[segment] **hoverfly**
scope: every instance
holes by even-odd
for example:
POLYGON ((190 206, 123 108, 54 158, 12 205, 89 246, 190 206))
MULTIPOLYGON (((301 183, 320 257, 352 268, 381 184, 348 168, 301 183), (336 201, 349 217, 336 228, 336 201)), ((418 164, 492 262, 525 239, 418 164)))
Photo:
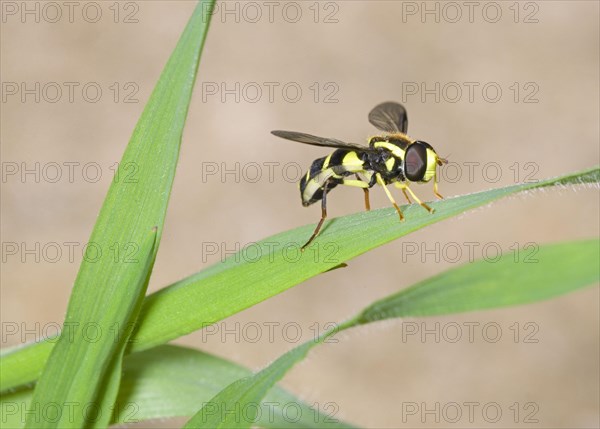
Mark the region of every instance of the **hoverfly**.
POLYGON ((417 203, 433 214, 433 209, 418 198, 409 187, 410 182, 424 183, 434 179, 433 192, 439 199, 444 198, 438 193, 437 178, 437 166, 448 162, 436 154, 432 146, 423 141, 415 140, 406 135, 408 123, 406 110, 401 104, 393 102, 384 102, 372 109, 368 116, 369 123, 387 134, 374 136, 369 139, 369 146, 347 143, 336 139, 319 137, 303 133, 288 131, 271 131, 275 136, 294 141, 311 145, 337 148, 328 156, 314 160, 308 172, 298 182, 303 206, 308 206, 320 200, 322 204, 322 216, 310 239, 301 247, 302 251, 317 237, 327 216, 326 203, 326 195, 338 185, 352 186, 364 189, 365 210, 370 210, 369 189, 376 184, 381 185, 399 215, 400 221, 404 220, 403 214, 386 185, 393 184, 402 191, 408 202, 412 204, 409 193, 417 203))

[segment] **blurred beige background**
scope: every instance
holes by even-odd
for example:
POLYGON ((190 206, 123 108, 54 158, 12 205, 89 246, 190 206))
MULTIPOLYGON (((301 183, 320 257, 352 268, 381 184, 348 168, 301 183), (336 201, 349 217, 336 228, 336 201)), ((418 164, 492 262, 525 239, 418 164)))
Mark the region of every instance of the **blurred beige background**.
MULTIPOLYGON (((319 219, 319 207, 302 208, 296 184, 282 175, 284 164, 307 166, 327 151, 277 139, 268 133, 273 129, 289 129, 360 142, 375 132, 365 118, 372 106, 384 100, 404 101, 410 115, 409 135, 427 141, 459 167, 461 178, 443 174, 439 190, 448 197, 511 184, 528 176, 540 179, 594 166, 599 160, 599 6, 597 2, 475 2, 471 20, 465 3, 368 1, 258 3, 220 2, 209 33, 188 118, 161 248, 150 287, 152 292, 220 260, 220 255, 202 253, 203 244, 215 243, 222 252, 319 219), (239 170, 240 178, 206 174, 213 165, 239 170), (407 90, 422 85, 435 90, 436 81, 441 90, 424 98, 407 90), (263 175, 258 181, 248 166, 258 162, 263 175), (278 162, 271 181, 265 162, 278 162), (240 92, 223 96, 221 88, 235 89, 238 82, 240 92), (434 14, 421 15, 424 8, 439 11, 438 23, 434 14), (303 91, 297 102, 291 102, 296 87, 303 91), (492 184, 496 168, 502 175, 492 184)), ((391 321, 344 333, 337 343, 318 347, 281 384, 311 404, 335 404, 334 416, 365 427, 593 427, 599 426, 599 300, 597 286, 549 301, 527 306, 420 320, 391 321), (464 405, 457 423, 422 411, 468 402, 478 403, 472 422, 464 405), (498 403, 503 416, 490 424, 480 410, 488 403, 498 403), (406 334, 414 327, 441 332, 441 340, 406 334), (486 323, 499 327, 503 336, 493 343, 481 330, 486 323), (418 403, 417 415, 403 413, 407 403, 418 403), (454 326, 459 326, 464 337, 452 343, 454 326), (468 340, 469 325, 475 326, 473 341, 468 340)), ((70 23, 66 5, 61 20, 40 2, 40 16, 3 13, 1 40, 3 95, 1 122, 2 186, 2 241, 44 247, 47 243, 86 242, 112 177, 111 167, 118 161, 157 78, 194 7, 194 1, 97 2, 102 15, 94 24, 96 8, 79 2, 70 23), (63 178, 55 183, 7 173, 13 166, 41 169, 53 162, 62 166, 63 178), (23 102, 7 82, 34 88, 40 82, 39 103, 29 94, 23 102), (76 162, 72 184, 65 163, 76 162), (103 91, 97 102, 92 102, 97 87, 103 91), (72 103, 68 95, 68 84, 75 88, 72 103), (103 174, 94 184, 95 165, 103 174)), ((519 246, 599 236, 599 201, 597 189, 553 190, 513 198, 423 230, 350 261, 348 268, 318 276, 219 325, 242 333, 240 341, 197 332, 175 342, 201 348, 258 370, 301 341, 285 341, 282 326, 297 322, 303 342, 330 323, 342 321, 373 301, 457 265, 451 250, 460 249, 459 262, 468 262, 468 243, 478 243, 474 256, 480 258, 484 246, 506 250, 519 246), (264 328, 262 339, 253 343, 242 335, 251 322, 264 328), (276 323, 274 342, 269 340, 265 323, 276 323), (406 256, 407 245, 418 248, 418 254, 406 256)), ((2 321, 22 323, 30 329, 62 320, 81 255, 69 262, 66 247, 60 244, 64 253, 56 262, 3 252, 1 295, 2 321)), ((362 191, 337 188, 328 201, 330 217, 363 210, 362 191)), ((384 193, 376 188, 371 194, 374 208, 388 206, 384 193)), ((433 198, 430 185, 413 188, 426 200, 433 198)), ((20 338, 3 334, 3 345, 18 344, 20 338)), ((168 420, 158 426, 169 427, 181 422, 168 420)))

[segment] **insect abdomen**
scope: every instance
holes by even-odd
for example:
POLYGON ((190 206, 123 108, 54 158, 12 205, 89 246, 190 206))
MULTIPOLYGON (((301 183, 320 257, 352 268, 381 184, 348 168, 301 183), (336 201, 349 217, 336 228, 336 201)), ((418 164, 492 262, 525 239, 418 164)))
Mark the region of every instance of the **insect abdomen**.
POLYGON ((302 178, 299 183, 302 202, 303 206, 308 206, 322 199, 324 185, 328 180, 327 190, 328 192, 343 181, 343 177, 359 172, 363 171, 364 167, 364 161, 360 155, 355 151, 344 149, 337 149, 328 156, 315 160, 312 164, 310 169, 302 178))

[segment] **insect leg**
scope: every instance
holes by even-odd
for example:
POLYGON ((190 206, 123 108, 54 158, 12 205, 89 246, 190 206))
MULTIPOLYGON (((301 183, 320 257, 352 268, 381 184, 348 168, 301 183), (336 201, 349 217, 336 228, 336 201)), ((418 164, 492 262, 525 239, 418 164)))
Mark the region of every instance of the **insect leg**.
POLYGON ((412 204, 412 201, 406 191, 406 185, 402 182, 395 182, 394 185, 397 188, 401 189, 405 197, 409 204, 412 204))
MULTIPOLYGON (((433 188, 434 193, 439 199, 443 199, 444 198, 438 191, 438 186, 437 167, 434 176, 434 190, 433 188)), ((448 163, 447 159, 441 158, 438 157, 437 161, 437 165, 441 167, 441 166, 448 163)))
POLYGON ((438 186, 437 173, 434 177, 434 184, 433 189, 434 193, 439 199, 443 199, 444 197, 440 194, 439 194, 438 190, 438 186))
POLYGON ((404 221, 404 217, 401 211, 390 192, 387 188, 385 182, 379 173, 376 173, 376 175, 377 183, 382 186, 388 198, 395 208, 398 213, 400 220, 400 221, 404 221))
MULTIPOLYGON (((370 207, 369 192, 368 184, 365 183, 366 187, 363 188, 364 192, 365 206, 366 211, 370 211, 370 207)), ((363 182, 358 174, 355 174, 357 181, 362 182, 363 182)))
POLYGON ((370 209, 369 196, 369 184, 361 179, 357 174, 357 180, 351 179, 342 179, 338 184, 349 186, 362 188, 365 192, 365 206, 367 211, 371 210, 370 209))
POLYGON ((405 186, 401 185, 398 181, 394 183, 395 187, 396 187, 402 190, 403 194, 410 205, 412 202, 408 195, 406 191, 405 186))
POLYGON ((434 209, 433 209, 429 206, 421 201, 414 193, 406 183, 397 182, 396 185, 397 187, 408 191, 413 198, 414 198, 416 202, 431 213, 434 213, 434 209))
POLYGON ((327 188, 329 182, 330 181, 326 180, 323 187, 322 206, 322 215, 320 220, 312 235, 306 243, 299 249, 303 252, 306 247, 316 238, 319 233, 322 226, 327 216, 326 204, 326 200, 327 188))

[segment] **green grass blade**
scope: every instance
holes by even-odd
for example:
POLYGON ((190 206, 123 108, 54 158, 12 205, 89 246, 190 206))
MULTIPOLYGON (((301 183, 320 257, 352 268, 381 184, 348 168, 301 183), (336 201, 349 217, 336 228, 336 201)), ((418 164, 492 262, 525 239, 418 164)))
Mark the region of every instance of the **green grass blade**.
MULTIPOLYGON (((252 375, 251 371, 224 359, 193 349, 174 346, 159 346, 153 349, 132 355, 126 360, 123 387, 119 397, 119 404, 137 404, 142 420, 179 416, 192 416, 197 410, 199 402, 208 401, 223 388, 236 379, 252 375)), ((257 426, 269 428, 347 428, 351 427, 313 409, 286 391, 276 386, 264 400, 270 405, 261 407, 260 416, 257 422, 257 426), (295 422, 296 414, 286 417, 283 410, 285 406, 292 407, 299 413, 299 419, 295 422)), ((119 413, 114 417, 114 423, 126 423, 127 414, 119 413)))
MULTIPOLYGON (((200 351, 182 347, 165 345, 128 356, 124 361, 124 372, 118 397, 115 404, 115 413, 112 417, 111 424, 128 424, 149 420, 193 415, 197 410, 199 402, 207 402, 222 389, 235 380, 252 375, 251 371, 226 360, 200 351)), ((257 423, 260 427, 271 428, 323 428, 340 429, 353 427, 342 422, 338 422, 335 415, 326 415, 310 407, 276 385, 266 396, 260 408, 260 417, 257 423), (283 409, 293 410, 286 414, 283 409)), ((24 389, 2 397, 0 405, 3 427, 20 428, 24 425, 25 410, 30 409, 31 389, 24 389)))
MULTIPOLYGON (((328 253, 322 253, 317 259, 310 247, 297 259, 289 259, 295 253, 286 254, 284 249, 291 243, 297 245, 291 249, 297 249, 310 235, 314 226, 308 225, 273 236, 259 242, 261 258, 255 261, 235 255, 225 261, 175 283, 147 297, 142 305, 139 330, 133 334, 132 351, 140 351, 169 341, 223 319, 284 291, 303 281, 374 248, 424 227, 509 196, 542 188, 589 184, 598 184, 600 180, 600 168, 594 168, 534 183, 521 184, 457 197, 432 203, 437 212, 432 215, 419 207, 403 206, 407 221, 400 223, 393 208, 359 213, 331 220, 315 243, 319 243, 321 251, 326 250, 326 245, 334 243, 336 252, 332 258, 327 259, 328 253), (175 318, 171 316, 175 312, 179 315, 175 318)), ((0 392, 36 380, 53 345, 50 340, 4 351, 1 358, 0 392)))
MULTIPOLYGON (((114 409, 114 404, 119 390, 122 371, 123 360, 128 342, 136 322, 149 282, 156 253, 156 235, 157 227, 152 229, 151 241, 146 246, 146 257, 145 266, 140 272, 140 276, 135 289, 131 288, 130 297, 119 302, 118 308, 115 304, 115 309, 128 305, 127 311, 115 311, 122 315, 121 319, 112 318, 111 323, 121 323, 127 327, 123 330, 115 330, 121 336, 108 340, 116 344, 104 376, 97 388, 97 392, 93 398, 97 405, 99 412, 95 418, 89 419, 84 419, 85 426, 91 428, 104 428, 108 426, 114 409)), ((93 370, 95 365, 85 361, 93 370)), ((87 382, 88 390, 91 383, 87 382)), ((90 354, 87 349, 86 353, 90 354)))
POLYGON ((276 235, 257 243, 261 248, 261 258, 256 261, 234 255, 225 261, 150 295, 144 302, 140 316, 141 324, 135 335, 134 351, 161 344, 228 317, 284 291, 304 281, 370 250, 432 224, 462 214, 467 211, 520 192, 555 186, 600 183, 600 168, 595 168, 535 183, 523 184, 471 194, 432 203, 437 212, 432 215, 416 205, 404 206, 406 222, 399 222, 394 208, 358 213, 332 220, 319 237, 321 254, 314 254, 310 247, 297 260, 289 258, 284 249, 291 243, 296 245, 296 251, 312 232, 314 225, 309 225, 276 235), (336 244, 334 257, 325 252, 327 243, 336 244), (178 314, 177 318, 171 317, 175 310, 178 314))
POLYGON ((531 303, 554 297, 597 282, 600 277, 600 241, 596 239, 542 246, 538 252, 525 258, 517 253, 501 257, 497 262, 481 262, 462 266, 419 283, 394 295, 377 302, 361 313, 361 321, 368 322, 394 317, 418 317, 457 313, 531 303))
MULTIPOLYGON (((139 311, 159 243, 179 153, 181 138, 208 23, 206 11, 201 2, 197 7, 162 73, 127 146, 119 168, 128 169, 134 164, 137 175, 126 180, 113 180, 91 235, 88 247, 92 254, 86 253, 73 288, 62 333, 51 353, 34 392, 32 406, 34 410, 43 410, 47 404, 57 404, 51 416, 36 411, 28 415, 26 427, 86 427, 105 426, 110 418, 110 408, 118 389, 122 356, 139 311), (94 338, 90 341, 89 327, 94 329, 94 338)), ((116 178, 125 176, 117 173, 116 178)))
POLYGON ((495 308, 530 303, 554 297, 598 282, 600 278, 600 241, 594 239, 541 246, 539 251, 524 258, 523 254, 515 253, 500 258, 497 262, 485 261, 461 266, 421 282, 396 294, 375 303, 363 311, 359 318, 362 323, 396 317, 418 317, 442 315, 495 308))
POLYGON ((541 246, 537 255, 538 262, 531 264, 521 262, 515 263, 514 254, 503 255, 496 264, 483 260, 455 268, 381 300, 368 307, 354 318, 325 333, 318 340, 308 342, 293 349, 253 376, 240 379, 231 384, 212 399, 186 424, 185 428, 250 428, 254 422, 252 413, 229 414, 220 420, 214 415, 213 407, 227 410, 244 409, 251 403, 260 403, 270 387, 278 381, 298 362, 304 358, 310 349, 335 333, 360 325, 396 317, 450 314, 454 313, 528 303, 557 296, 600 281, 600 240, 590 240, 541 246))
MULTIPOLYGON (((85 366, 89 367, 92 373, 100 368, 103 364, 108 363, 105 373, 102 378, 87 380, 82 376, 81 385, 85 385, 85 388, 93 394, 90 402, 97 405, 98 414, 89 413, 90 418, 85 418, 85 412, 80 421, 90 428, 104 428, 108 426, 119 389, 122 370, 122 363, 131 333, 136 322, 142 302, 146 292, 155 258, 156 238, 156 228, 153 228, 147 244, 143 247, 146 258, 135 288, 130 288, 123 300, 121 296, 115 298, 120 301, 114 307, 115 316, 120 314, 120 318, 114 317, 109 319, 110 327, 114 327, 116 323, 125 326, 124 330, 114 329, 118 337, 108 339, 106 350, 113 349, 111 355, 103 361, 101 354, 95 356, 89 349, 83 351, 90 357, 85 359, 85 366), (96 382, 95 393, 90 389, 96 382), (114 347, 110 347, 110 343, 114 343, 114 347)), ((81 365, 77 372, 77 377, 81 372, 81 365)), ((69 347, 76 347, 75 343, 69 347)), ((47 373, 45 368, 43 374, 47 373)), ((75 387, 81 389, 80 385, 75 387)), ((32 401, 33 406, 36 402, 32 401)))
POLYGON ((219 428, 228 429, 249 428, 257 422, 258 409, 254 405, 259 404, 263 401, 267 393, 285 374, 292 366, 303 359, 309 351, 317 342, 311 341, 293 349, 284 355, 271 365, 255 375, 242 378, 232 383, 209 401, 203 404, 201 409, 183 427, 188 429, 197 428, 219 428), (245 410, 245 412, 230 412, 233 410, 245 410))
MULTIPOLYGON (((99 427, 106 426, 110 420, 111 408, 116 397, 120 377, 121 361, 136 319, 146 290, 155 256, 156 227, 147 232, 144 240, 139 248, 139 260, 133 265, 137 267, 137 272, 129 273, 125 276, 127 283, 121 285, 120 289, 111 291, 114 299, 110 306, 105 306, 102 314, 93 314, 93 307, 98 306, 96 302, 77 301, 71 300, 67 313, 65 325, 60 338, 53 350, 35 389, 31 405, 32 412, 27 415, 26 427, 99 427), (94 327, 94 334, 81 330, 81 326, 94 327), (96 335, 101 332, 110 332, 111 328, 115 335, 96 335), (81 311, 92 313, 89 318, 85 319, 81 311)), ((102 283, 92 285, 103 288, 102 283)))

